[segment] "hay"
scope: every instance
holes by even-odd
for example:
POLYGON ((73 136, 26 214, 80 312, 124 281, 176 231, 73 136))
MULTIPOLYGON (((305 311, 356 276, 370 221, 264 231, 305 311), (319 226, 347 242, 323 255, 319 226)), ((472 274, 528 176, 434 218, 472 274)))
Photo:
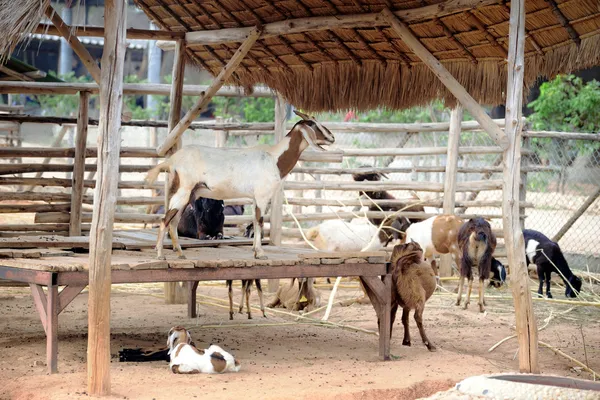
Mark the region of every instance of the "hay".
POLYGON ((0 37, 0 63, 4 63, 8 59, 18 43, 29 35, 36 28, 43 17, 46 9, 50 4, 50 0, 22 0, 18 1, 8 0, 0 0, 0 29, 3 33, 0 37))

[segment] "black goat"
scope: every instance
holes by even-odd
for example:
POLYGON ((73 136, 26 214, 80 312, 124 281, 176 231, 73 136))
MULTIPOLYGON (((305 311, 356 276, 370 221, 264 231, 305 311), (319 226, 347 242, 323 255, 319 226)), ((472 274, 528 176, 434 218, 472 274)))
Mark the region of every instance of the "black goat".
POLYGON ((538 295, 543 297, 543 284, 546 280, 546 294, 548 298, 553 298, 550 290, 551 280, 551 272, 558 272, 566 286, 565 297, 575 298, 581 290, 582 284, 582 279, 573 274, 558 244, 550 239, 540 232, 533 230, 524 229, 523 232, 525 242, 526 256, 526 260, 528 264, 532 263, 536 264, 539 281, 538 295))
MULTIPOLYGON (((423 220, 423 218, 417 218, 395 217, 389 224, 385 224, 379 232, 379 238, 384 247, 388 245, 391 240, 396 240, 400 239, 400 233, 397 231, 404 232, 413 223, 418 222, 423 220), (387 229, 389 225, 393 229, 387 229)), ((388 178, 386 174, 380 173, 356 173, 352 174, 353 180, 357 182, 366 181, 381 181, 382 177, 388 178)), ((395 197, 386 191, 369 191, 365 190, 361 191, 372 200, 395 200, 395 197)), ((400 206, 381 205, 370 204, 369 211, 397 211, 405 208, 404 204, 400 206)), ((414 205, 405 210, 415 212, 424 212, 423 206, 418 205, 414 205)), ((370 218, 369 221, 378 228, 384 220, 381 218, 370 218)), ((368 166, 361 166, 361 168, 368 168, 368 166)))
POLYGON ((210 239, 221 239, 223 236, 223 231, 225 215, 224 210, 224 202, 221 200, 216 200, 200 197, 195 201, 188 205, 184 211, 178 225, 177 229, 179 236, 194 238, 203 240, 210 239))
POLYGON ((490 277, 489 285, 487 286, 499 288, 505 283, 507 275, 505 266, 501 262, 496 259, 492 257, 491 265, 491 269, 492 277, 490 277))

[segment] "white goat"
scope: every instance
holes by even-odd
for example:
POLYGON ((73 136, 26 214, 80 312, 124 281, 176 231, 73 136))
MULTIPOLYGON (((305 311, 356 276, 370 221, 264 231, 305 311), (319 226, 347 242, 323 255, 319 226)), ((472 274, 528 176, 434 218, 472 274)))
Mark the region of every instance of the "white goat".
POLYGON ((218 346, 212 344, 207 350, 201 350, 195 347, 191 342, 191 337, 189 333, 185 328, 179 327, 174 327, 169 332, 167 343, 169 347, 170 362, 169 367, 173 373, 185 374, 200 373, 221 373, 229 371, 234 372, 238 372, 241 367, 240 363, 229 353, 218 346))
POLYGON ((308 230, 306 234, 308 240, 312 242, 314 246, 320 250, 332 252, 337 251, 373 251, 381 249, 383 245, 379 239, 377 227, 369 223, 346 222, 342 220, 336 219, 326 221, 308 230))
POLYGON ((331 132, 312 117, 296 111, 294 112, 302 118, 279 143, 272 146, 260 145, 244 149, 234 148, 215 148, 193 145, 184 147, 149 171, 146 180, 149 185, 155 181, 161 170, 169 170, 170 193, 171 197, 168 210, 161 224, 156 246, 158 259, 164 259, 163 250, 164 235, 168 226, 173 246, 180 258, 185 258, 178 240, 176 228, 182 213, 188 203, 198 197, 202 197, 220 200, 236 198, 249 198, 253 200, 254 211, 254 258, 266 259, 261 243, 263 222, 263 215, 273 195, 280 186, 283 180, 293 168, 304 150, 309 147, 319 151, 326 151, 319 145, 332 144, 335 140, 331 132))

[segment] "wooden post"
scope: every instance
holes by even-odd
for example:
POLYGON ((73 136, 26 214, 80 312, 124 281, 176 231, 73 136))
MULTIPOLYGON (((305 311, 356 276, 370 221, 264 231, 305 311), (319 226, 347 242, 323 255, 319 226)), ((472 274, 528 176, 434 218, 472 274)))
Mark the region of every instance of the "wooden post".
POLYGON ((58 338, 57 339, 58 329, 58 316, 59 312, 58 308, 59 306, 58 285, 49 285, 46 300, 46 325, 45 323, 47 337, 46 346, 46 352, 48 371, 51 373, 57 373, 57 368, 58 338))
POLYGON ((484 110, 470 95, 465 89, 435 57, 419 40, 403 22, 387 8, 384 8, 381 13, 390 25, 394 32, 398 34, 402 40, 432 71, 448 89, 471 114, 502 149, 507 149, 507 139, 506 135, 493 121, 484 110))
MULTIPOLYGON (((451 111, 450 124, 445 174, 444 188, 443 209, 444 214, 454 215, 455 213, 457 172, 460 137, 461 133, 461 125, 463 113, 462 106, 459 105, 451 111)), ((441 255, 441 262, 439 274, 442 277, 452 276, 452 258, 451 254, 441 255)))
POLYGON ((525 245, 519 219, 519 187, 521 162, 522 110, 524 65, 525 25, 525 0, 513 0, 510 5, 510 18, 508 60, 507 64, 508 72, 505 125, 506 134, 509 144, 503 155, 503 223, 505 246, 507 251, 510 270, 510 280, 515 305, 516 329, 519 346, 519 368, 521 372, 532 373, 539 373, 537 326, 532 307, 531 294, 529 290, 529 280, 525 258, 525 245))
MULTIPOLYGON (((271 202, 270 219, 270 244, 278 246, 281 245, 282 239, 283 195, 284 197, 283 185, 274 194, 271 202)), ((286 104, 284 99, 278 94, 275 99, 274 134, 274 139, 276 143, 280 142, 286 135, 286 104)), ((276 292, 279 286, 279 279, 269 279, 268 284, 268 292, 276 292)))
POLYGON ((90 232, 88 326, 87 372, 89 395, 108 395, 110 391, 110 303, 111 281, 111 249, 114 215, 116 207, 117 179, 118 174, 121 137, 120 133, 123 91, 123 70, 126 47, 125 32, 127 4, 124 0, 105 0, 105 27, 104 48, 102 60, 102 83, 100 87, 100 107, 98 137, 97 174, 92 223, 90 232))
MULTIPOLYGON (((172 73, 172 81, 170 97, 170 108, 168 124, 168 130, 169 132, 179 123, 181 115, 185 66, 185 44, 184 40, 177 40, 172 73)), ((165 282, 164 285, 165 304, 183 304, 187 301, 188 295, 188 286, 183 282, 165 282)), ((170 200, 168 192, 168 179, 165 179, 165 213, 168 208, 168 203, 170 200)), ((167 156, 178 150, 182 145, 181 140, 179 137, 176 143, 167 156)))
POLYGON ((260 35, 261 30, 257 28, 253 28, 246 40, 245 40, 211 84, 207 90, 200 98, 192 109, 189 110, 183 118, 168 134, 164 142, 157 149, 157 153, 162 156, 166 154, 168 150, 176 144, 177 140, 190 125, 208 105, 211 99, 228 79, 243 59, 260 35))
MULTIPOLYGON (((528 174, 527 170, 529 163, 530 158, 528 154, 521 158, 521 171, 520 175, 519 196, 519 217, 521 229, 525 229, 525 223, 526 209, 525 202, 526 202, 528 174)), ((523 137, 522 140, 523 145, 523 149, 530 150, 530 137, 523 137)))
POLYGON ((72 179, 71 202, 69 232, 69 236, 81 236, 81 219, 82 201, 84 190, 85 156, 88 128, 89 92, 84 91, 80 93, 76 143, 72 179))

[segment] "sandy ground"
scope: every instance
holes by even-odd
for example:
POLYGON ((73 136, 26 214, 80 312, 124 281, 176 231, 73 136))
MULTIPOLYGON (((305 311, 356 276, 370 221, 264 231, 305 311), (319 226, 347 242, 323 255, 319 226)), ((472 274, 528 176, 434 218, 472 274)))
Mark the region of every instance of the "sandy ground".
MULTIPOLYGON (((112 399, 238 398, 251 399, 412 399, 429 395, 449 387, 466 376, 515 370, 519 367, 515 357, 517 344, 514 338, 488 354, 488 349, 495 343, 514 332, 514 314, 510 301, 488 298, 488 313, 480 314, 473 305, 467 311, 453 307, 454 295, 436 294, 429 302, 423 319, 429 336, 439 350, 432 354, 422 345, 414 322, 411 317, 412 347, 401 346, 402 326, 396 321, 392 347, 393 361, 383 362, 378 359, 378 337, 368 333, 305 324, 269 325, 295 321, 293 317, 269 312, 266 320, 255 311, 253 320, 248 320, 245 315, 236 314, 234 321, 229 321, 227 309, 203 303, 218 301, 199 296, 199 317, 193 320, 187 319, 185 305, 165 305, 162 296, 162 284, 113 285, 112 305, 111 365, 112 399), (190 329, 197 345, 218 344, 233 353, 242 363, 242 372, 219 375, 173 375, 165 362, 137 363, 119 363, 116 355, 121 347, 163 346, 168 329, 175 325, 183 325, 190 329)), ((45 364, 45 336, 27 288, 0 288, 0 399, 77 399, 86 397, 87 291, 76 298, 59 317, 59 374, 47 376, 45 364)), ((585 362, 586 356, 591 368, 600 371, 600 308, 572 308, 568 305, 551 306, 537 301, 535 307, 540 327, 551 314, 549 325, 540 332, 540 339, 585 362), (585 352, 581 335, 585 338, 585 352)), ((370 330, 376 330, 375 314, 371 306, 355 304, 349 307, 335 306, 330 320, 370 330)), ((570 362, 543 348, 539 351, 542 372, 591 379, 589 374, 576 370, 570 362)), ((199 294, 222 299, 228 298, 223 284, 199 286, 199 294)), ((360 294, 356 288, 342 288, 336 300, 352 298, 360 294)), ((490 296, 509 295, 506 289, 489 289, 490 296)), ((328 297, 328 290, 322 290, 323 299, 328 297)), ((253 294, 253 303, 258 303, 257 295, 253 294)), ((240 297, 238 288, 233 296, 240 297)), ((356 286, 355 281, 345 286, 356 286)))

